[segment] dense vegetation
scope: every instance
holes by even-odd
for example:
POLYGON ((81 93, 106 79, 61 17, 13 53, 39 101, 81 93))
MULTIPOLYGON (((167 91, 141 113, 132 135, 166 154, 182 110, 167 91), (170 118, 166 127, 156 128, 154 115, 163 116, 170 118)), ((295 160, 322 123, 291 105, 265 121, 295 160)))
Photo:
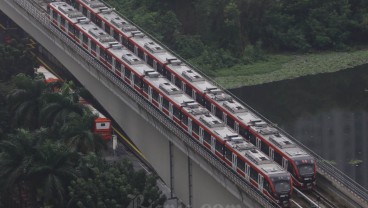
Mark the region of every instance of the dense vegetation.
POLYGON ((186 1, 174 0, 170 1, 162 0, 106 0, 112 5, 131 20, 185 58, 194 63, 211 75, 215 70, 240 64, 248 64, 265 58, 264 52, 306 52, 326 50, 346 50, 367 43, 368 27, 368 1, 362 0, 326 0, 322 1, 312 0, 190 0, 186 1))
POLYGON ((1 62, 8 63, 0 65, 0 156, 0 207, 61 207, 97 207, 101 208, 126 207, 134 200, 140 199, 140 205, 155 207, 163 204, 165 199, 156 186, 156 176, 148 175, 143 171, 135 171, 130 163, 125 161, 114 164, 108 164, 102 157, 102 153, 106 149, 106 145, 101 136, 92 132, 95 117, 90 110, 79 103, 79 91, 71 82, 46 84, 44 77, 34 74, 33 69, 36 65, 32 56, 24 45, 13 42, 9 45, 0 45, 0 56, 1 62), (56 93, 55 88, 59 89, 56 93), (15 56, 19 56, 18 60, 15 56))

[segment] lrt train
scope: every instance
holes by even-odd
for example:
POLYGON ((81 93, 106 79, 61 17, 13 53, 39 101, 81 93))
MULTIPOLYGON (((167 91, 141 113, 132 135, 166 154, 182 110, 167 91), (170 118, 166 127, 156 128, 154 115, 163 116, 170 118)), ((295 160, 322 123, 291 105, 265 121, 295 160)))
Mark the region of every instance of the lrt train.
POLYGON ((294 186, 303 189, 312 189, 316 184, 316 160, 291 140, 288 136, 281 132, 270 123, 263 119, 254 112, 237 101, 231 96, 204 77, 190 66, 182 62, 181 60, 141 31, 125 18, 120 16, 111 8, 99 0, 68 0, 68 2, 90 19, 97 25, 123 45, 186 93, 199 103, 210 111, 238 133, 245 138, 291 173, 292 175, 294 186))
MULTIPOLYGON (((89 103, 82 98, 80 96, 79 100, 79 104, 80 103, 88 108, 96 117, 92 130, 95 133, 101 135, 102 138, 107 141, 111 139, 112 139, 112 132, 113 134, 112 127, 112 123, 110 119, 106 117, 89 103)), ((45 82, 48 83, 55 83, 60 81, 61 80, 44 67, 40 66, 36 71, 37 74, 42 74, 45 78, 45 82)), ((55 88, 54 90, 58 91, 59 89, 55 88)))
POLYGON ((252 144, 247 141, 232 129, 206 109, 163 76, 153 69, 129 50, 92 22, 81 13, 65 2, 54 2, 48 4, 47 9, 51 23, 66 35, 72 39, 82 48, 102 63, 110 73, 112 73, 141 95, 150 103, 184 130, 189 135, 208 151, 221 161, 261 193, 270 199, 274 203, 278 204, 284 207, 289 206, 292 189, 292 182, 291 175, 252 144))

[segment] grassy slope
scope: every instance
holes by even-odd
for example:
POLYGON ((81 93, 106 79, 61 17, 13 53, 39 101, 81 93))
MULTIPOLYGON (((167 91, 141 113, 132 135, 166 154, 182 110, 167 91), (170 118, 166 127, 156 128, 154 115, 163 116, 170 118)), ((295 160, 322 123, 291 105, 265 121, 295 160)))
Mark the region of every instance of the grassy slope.
POLYGON ((335 72, 339 70, 345 69, 368 63, 368 49, 362 50, 351 52, 334 52, 318 53, 302 55, 270 55, 267 60, 247 65, 236 66, 220 70, 216 72, 216 76, 214 79, 222 86, 226 88, 234 88, 242 86, 253 85, 276 81, 286 79, 290 79, 302 76, 320 73, 335 72))

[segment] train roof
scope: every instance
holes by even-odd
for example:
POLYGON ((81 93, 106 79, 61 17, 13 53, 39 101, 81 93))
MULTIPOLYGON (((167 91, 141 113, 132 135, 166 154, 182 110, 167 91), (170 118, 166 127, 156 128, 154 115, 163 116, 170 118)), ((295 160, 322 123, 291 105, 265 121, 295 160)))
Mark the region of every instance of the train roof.
POLYGON ((237 137, 232 137, 231 139, 227 141, 227 146, 231 148, 235 152, 239 155, 243 156, 256 165, 259 169, 265 173, 270 176, 273 175, 277 175, 284 174, 287 172, 286 171, 273 161, 265 154, 259 150, 254 147, 251 143, 243 140, 237 137))
POLYGON ((277 147, 281 151, 293 158, 302 157, 312 157, 295 144, 291 139, 280 133, 248 109, 222 90, 217 87, 189 66, 185 64, 170 52, 139 30, 126 19, 122 17, 114 11, 114 9, 109 8, 103 3, 98 0, 79 0, 83 3, 96 13, 97 13, 113 25, 121 29, 121 32, 132 39, 135 43, 149 51, 156 59, 167 66, 183 79, 187 80, 197 90, 208 95, 215 103, 222 106, 233 114, 233 116, 242 121, 252 129, 259 133, 267 140, 277 147), (261 124, 264 124, 268 127, 260 127, 261 124))
MULTIPOLYGON (((224 143, 228 143, 231 148, 259 169, 268 175, 276 173, 279 174, 289 174, 274 162, 270 160, 268 156, 256 149, 255 146, 246 141, 229 127, 221 120, 212 114, 205 108, 201 106, 192 98, 172 83, 151 68, 130 51, 117 42, 108 34, 87 19, 66 15, 69 13, 77 14, 76 10, 67 4, 62 2, 50 3, 68 18, 74 21, 78 28, 82 30, 97 41, 106 48, 110 53, 119 58, 132 67, 136 74, 145 75, 145 81, 149 82, 154 87, 162 92, 175 104, 182 107, 182 109, 193 117, 203 126, 210 130, 219 139, 224 143), (249 150, 240 148, 241 144, 233 142, 238 142, 242 139, 243 145, 249 146, 249 150)), ((221 91, 188 66, 179 62, 175 57, 169 59, 167 55, 166 60, 171 68, 198 88, 217 96, 218 100, 225 101, 229 100, 227 96, 216 93, 221 91)), ((89 1, 89 6, 99 10, 105 17, 107 16, 113 19, 113 10, 106 8, 96 0, 80 0, 85 3, 89 1)), ((145 38, 142 36, 138 36, 134 38, 145 38)))

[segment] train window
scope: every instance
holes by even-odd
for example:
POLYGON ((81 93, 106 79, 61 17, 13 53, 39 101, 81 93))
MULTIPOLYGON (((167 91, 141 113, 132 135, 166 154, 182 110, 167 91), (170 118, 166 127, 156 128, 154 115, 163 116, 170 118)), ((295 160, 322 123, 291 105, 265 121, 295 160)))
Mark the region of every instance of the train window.
POLYGON ((248 138, 250 142, 254 145, 256 145, 256 136, 255 136, 252 134, 248 134, 248 138))
POLYGON ((220 108, 216 107, 215 116, 221 119, 222 121, 223 115, 223 114, 220 108))
POLYGON ((160 74, 164 75, 163 70, 164 72, 163 66, 158 63, 157 64, 157 70, 160 74))
POLYGON ((144 53, 142 49, 138 49, 138 57, 142 59, 144 59, 144 53))
POLYGON ((104 50, 100 50, 100 58, 101 58, 105 59, 106 57, 106 52, 104 50))
POLYGON ((216 140, 215 141, 215 149, 222 154, 224 153, 224 147, 222 143, 216 140))
POLYGON ((270 194, 272 192, 271 187, 268 181, 265 179, 263 182, 263 188, 269 192, 270 194))
POLYGON ((204 130, 204 141, 205 141, 209 144, 211 144, 211 136, 208 132, 204 130))
POLYGON ((234 129, 234 120, 229 116, 227 116, 227 124, 230 128, 234 129))
POLYGON ((86 17, 87 15, 87 8, 86 7, 82 7, 82 12, 86 17))
POLYGON ((211 102, 205 102, 205 106, 207 110, 211 111, 211 102))
POLYGON ((128 46, 129 40, 128 42, 127 38, 123 37, 124 36, 121 36, 121 40, 123 45, 126 47, 128 46))
POLYGON ((249 134, 248 130, 241 126, 239 126, 239 134, 245 138, 248 138, 248 132, 249 134))
MULTIPOLYGON (((96 52, 96 43, 92 41, 91 42, 91 50, 95 52, 96 52)), ((117 61, 117 63, 118 63, 118 62, 117 61)))
POLYGON ((83 34, 82 33, 83 43, 87 45, 88 45, 88 39, 87 35, 83 34))
POLYGON ((188 119, 187 115, 183 114, 182 115, 182 119, 181 120, 184 125, 188 126, 188 119))
POLYGON ((127 44, 127 48, 132 51, 134 50, 134 44, 133 43, 128 41, 127 44))
POLYGON ((192 131, 198 135, 199 135, 199 126, 196 122, 192 122, 192 131))
POLYGON ((148 64, 153 67, 153 60, 148 54, 147 56, 147 64, 148 64))
POLYGON ((232 161, 232 151, 230 151, 226 146, 224 149, 224 152, 225 150, 224 154, 226 158, 230 161, 232 161))
POLYGON ((171 80, 171 73, 172 72, 168 71, 166 73, 166 77, 170 82, 171 80))
POLYGON ((166 76, 168 72, 168 70, 167 69, 163 67, 162 69, 162 73, 166 78, 166 76))
POLYGON ((134 84, 139 87, 141 88, 142 86, 142 81, 139 76, 135 75, 134 78, 134 84))
POLYGON ((60 22, 61 20, 61 24, 64 28, 65 26, 65 20, 66 19, 62 18, 61 18, 60 22))
POLYGON ((196 98, 197 102, 201 104, 202 106, 204 103, 204 97, 202 95, 198 94, 197 93, 196 98))
POLYGON ((121 71, 121 64, 117 59, 115 62, 115 68, 119 71, 121 71))
POLYGON ((237 157, 237 166, 240 170, 245 171, 245 162, 239 157, 237 157))
POLYGON ((186 94, 189 94, 187 95, 192 96, 192 88, 191 87, 187 85, 185 89, 186 94))
POLYGON ((293 163, 292 165, 289 161, 288 166, 288 172, 290 173, 295 177, 297 177, 295 169, 293 165, 293 163))
POLYGON ((169 101, 165 98, 163 98, 163 107, 168 110, 169 108, 169 101))
POLYGON ((52 16, 54 17, 52 18, 56 20, 58 16, 58 13, 54 11, 53 11, 52 15, 53 14, 52 16))
POLYGON ((179 88, 181 89, 182 83, 182 82, 178 76, 175 80, 175 85, 179 88))
POLYGON ((156 101, 160 100, 159 99, 159 95, 158 92, 152 89, 152 98, 156 101))
POLYGON ((106 53, 106 61, 110 64, 112 64, 112 56, 108 53, 106 53))
POLYGON ((119 40, 119 34, 117 30, 113 30, 113 37, 117 40, 119 40))
POLYGON ((255 171, 254 168, 250 167, 250 176, 253 180, 258 181, 258 172, 255 171))
POLYGON ((268 155, 269 153, 269 147, 265 142, 261 141, 261 151, 268 155))
POLYGON ((129 78, 130 80, 131 72, 129 69, 126 69, 125 72, 125 77, 129 78))
POLYGON ((105 23, 105 29, 106 33, 110 34, 110 26, 109 25, 105 23))
POLYGON ((96 18, 96 22, 95 22, 97 26, 101 27, 102 25, 102 20, 98 18, 96 18))
POLYGON ((69 32, 75 34, 75 29, 74 25, 68 23, 69 32))
POLYGON ((274 161, 275 161, 280 164, 282 164, 282 157, 278 152, 274 151, 274 161))
POLYGON ((143 90, 146 94, 148 94, 148 90, 149 86, 144 82, 142 82, 143 90))
POLYGON ((179 120, 180 118, 181 112, 180 111, 177 107, 173 106, 173 112, 174 116, 178 118, 179 120))
POLYGON ((92 22, 96 22, 96 18, 94 14, 92 12, 90 15, 90 18, 92 22))

